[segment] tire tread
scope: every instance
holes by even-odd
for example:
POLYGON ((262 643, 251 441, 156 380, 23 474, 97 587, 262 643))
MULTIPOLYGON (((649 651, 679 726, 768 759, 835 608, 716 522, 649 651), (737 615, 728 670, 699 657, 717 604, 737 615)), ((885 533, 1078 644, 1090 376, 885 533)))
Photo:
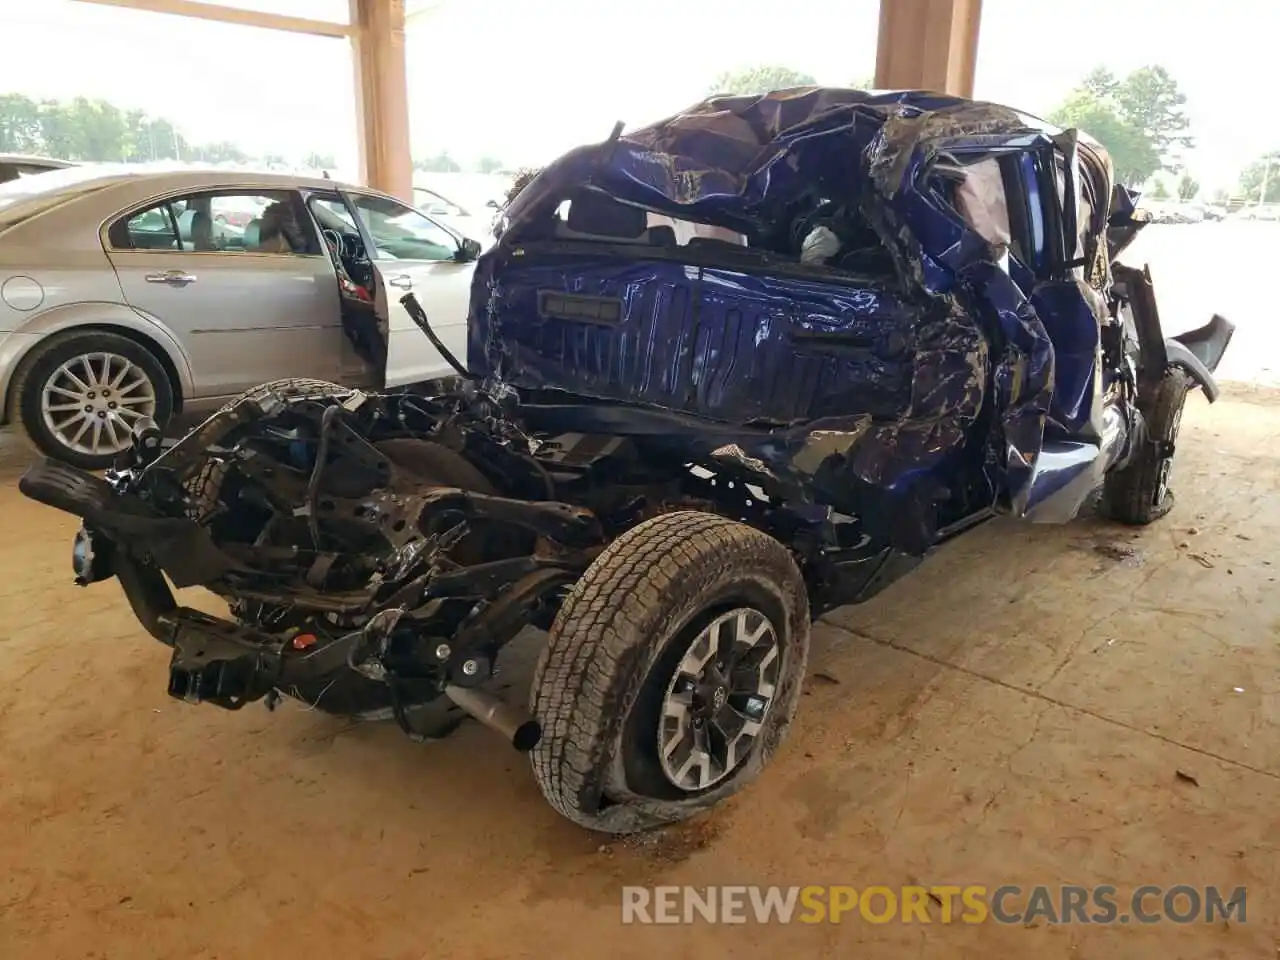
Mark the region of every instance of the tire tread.
MULTIPOLYGON (((1162 459, 1149 447, 1140 451, 1133 462, 1108 476, 1105 484, 1106 504, 1109 515, 1118 522, 1134 525, 1146 525, 1167 514, 1173 502, 1171 492, 1166 492, 1166 502, 1158 505, 1152 502, 1159 479, 1162 459)), ((1178 368, 1170 368, 1153 389, 1150 402, 1142 405, 1150 411, 1147 421, 1149 436, 1158 439, 1166 439, 1174 418, 1185 402, 1190 383, 1185 372, 1178 368)))
MULTIPOLYGON (((628 680, 650 649, 667 638, 638 636, 635 626, 660 619, 674 583, 709 565, 725 568, 739 564, 770 571, 782 569, 792 582, 785 585, 803 609, 798 610, 804 631, 798 675, 804 675, 803 653, 807 650, 808 606, 801 576, 784 545, 752 527, 714 514, 682 510, 650 519, 621 535, 598 558, 577 583, 559 613, 535 671, 531 704, 543 728, 543 739, 532 755, 533 772, 548 802, 563 815, 583 825, 612 832, 629 832, 676 819, 658 807, 634 810, 625 828, 619 830, 596 815, 610 751, 635 697, 628 680)), ((794 712, 793 703, 774 742, 764 746, 771 753, 794 712)))

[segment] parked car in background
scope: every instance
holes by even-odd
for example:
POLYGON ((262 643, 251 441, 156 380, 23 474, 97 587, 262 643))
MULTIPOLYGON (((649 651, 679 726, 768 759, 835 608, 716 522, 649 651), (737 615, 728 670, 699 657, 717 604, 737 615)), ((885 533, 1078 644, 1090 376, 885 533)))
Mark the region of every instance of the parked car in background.
POLYGON ((214 217, 215 224, 225 224, 245 229, 252 220, 260 217, 268 204, 262 197, 226 197, 214 217))
POLYGON ((464 235, 472 238, 486 246, 492 241, 492 225, 499 206, 496 200, 487 201, 480 207, 465 207, 428 188, 415 186, 413 192, 415 205, 424 213, 436 218, 464 235))
POLYGON ((413 323, 398 298, 414 290, 450 350, 465 352, 467 296, 479 243, 388 195, 332 180, 238 171, 95 165, 57 171, 0 185, 0 422, 20 424, 41 451, 80 466, 100 469, 128 445, 131 425, 145 415, 164 425, 176 411, 210 408, 262 382, 284 377, 312 377, 355 385, 403 385, 452 373, 452 369, 413 323))
POLYGON ((1252 220, 1275 221, 1280 220, 1280 204, 1259 204, 1255 203, 1238 208, 1229 217, 1234 220, 1252 220))
POLYGON ((1198 205, 1171 200, 1152 200, 1140 199, 1138 206, 1148 214, 1152 223, 1173 224, 1182 224, 1202 222, 1205 218, 1205 211, 1198 205))
POLYGON ((53 158, 15 154, 0 154, 0 184, 25 177, 73 166, 72 162, 53 158))

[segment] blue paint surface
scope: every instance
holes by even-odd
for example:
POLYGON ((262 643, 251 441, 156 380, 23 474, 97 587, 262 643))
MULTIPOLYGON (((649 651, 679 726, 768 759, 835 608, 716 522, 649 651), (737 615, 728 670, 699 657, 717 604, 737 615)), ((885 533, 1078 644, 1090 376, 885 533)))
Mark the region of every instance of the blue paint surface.
MULTIPOLYGON (((816 502, 870 510, 907 509, 928 525, 937 511, 975 509, 972 490, 986 490, 992 505, 1024 514, 1069 486, 1071 477, 1096 464, 1103 399, 1114 373, 1101 365, 1100 329, 1106 320, 1106 291, 1088 288, 1060 225, 1076 204, 1070 196, 1060 203, 1052 178, 1063 163, 1062 131, 1006 107, 916 91, 877 94, 833 88, 803 88, 759 97, 715 98, 653 125, 572 151, 545 168, 505 209, 500 240, 478 263, 472 294, 468 354, 470 369, 524 390, 553 391, 579 401, 652 408, 741 429, 738 445, 777 476, 796 480, 816 502), (584 187, 647 211, 763 237, 816 196, 860 210, 875 245, 866 262, 826 272, 754 247, 727 252, 658 245, 572 242, 546 232, 554 210, 584 187), (956 168, 992 158, 1000 161, 1007 202, 1025 215, 1011 252, 997 249, 962 217, 955 200, 956 168), (608 315, 583 317, 561 308, 560 296, 607 305, 608 315)), ((1090 186, 1101 214, 1089 235, 1104 243, 1112 184, 1092 167, 1090 186)), ((1132 195, 1116 190, 1114 217, 1132 213, 1132 195)))

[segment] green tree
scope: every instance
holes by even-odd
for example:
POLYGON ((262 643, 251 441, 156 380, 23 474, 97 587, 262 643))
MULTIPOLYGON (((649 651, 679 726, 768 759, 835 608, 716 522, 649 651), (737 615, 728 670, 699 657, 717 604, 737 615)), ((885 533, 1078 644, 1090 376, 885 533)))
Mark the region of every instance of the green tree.
POLYGON ((170 121, 163 118, 146 117, 140 113, 129 114, 132 119, 126 138, 126 158, 144 161, 153 161, 175 159, 189 159, 196 155, 191 145, 170 121))
POLYGON ((1160 200, 1166 200, 1170 198, 1170 194, 1163 181, 1157 180, 1154 184, 1152 188, 1148 193, 1149 199, 1160 200))
MULTIPOLYGON (((0 94, 0 152, 34 153, 69 160, 109 162, 122 161, 152 161, 172 159, 197 159, 210 162, 248 163, 253 158, 232 140, 192 145, 169 119, 147 116, 143 111, 123 109, 107 101, 80 97, 67 101, 48 100, 39 102, 20 94, 0 94)), ((304 162, 322 170, 337 166, 333 155, 312 152, 304 162)), ((265 165, 285 165, 284 157, 268 154, 260 160, 265 165)))
POLYGON ((24 152, 71 160, 94 161, 147 161, 196 157, 209 160, 248 161, 248 155, 235 144, 227 141, 196 146, 189 143, 172 122, 164 118, 149 117, 141 110, 125 110, 107 101, 80 97, 67 101, 46 100, 38 102, 20 94, 0 95, 0 152, 24 152))
POLYGON ((21 153, 38 153, 42 147, 40 116, 40 104, 21 94, 7 94, 0 96, 0 152, 21 153))
POLYGON ((331 170, 337 166, 336 159, 331 153, 321 154, 313 151, 306 156, 303 161, 304 166, 312 169, 325 170, 331 170))
POLYGON ((6 127, 16 122, 23 130, 26 149, 64 159, 88 161, 115 162, 130 158, 134 154, 135 138, 131 125, 137 122, 141 114, 125 112, 107 101, 78 97, 68 102, 46 101, 38 105, 34 118, 21 98, 6 98, 8 110, 0 109, 0 127, 6 127))
POLYGON ((1186 100, 1177 83, 1163 66, 1147 66, 1132 72, 1116 87, 1112 94, 1124 118, 1147 137, 1163 159, 1176 150, 1189 148, 1194 141, 1186 133, 1189 123, 1184 111, 1186 100))
POLYGON ((443 150, 434 156, 414 161, 414 169, 426 172, 448 173, 461 172, 461 167, 449 154, 447 150, 443 150))
POLYGON ((1137 186, 1146 181, 1160 166, 1160 159, 1153 146, 1141 133, 1125 121, 1113 105, 1082 86, 1069 95, 1068 99, 1047 117, 1051 122, 1061 127, 1080 129, 1101 143, 1111 156, 1117 181, 1130 186, 1137 186))
POLYGON ((1086 75, 1082 81, 1080 87, 1097 98, 1105 98, 1113 96, 1120 85, 1120 81, 1115 76, 1113 72, 1107 68, 1099 66, 1095 68, 1086 75))
POLYGON ((816 85, 814 76, 780 65, 758 65, 746 69, 722 73, 713 83, 709 95, 760 95, 787 88, 816 85))
POLYGON ((517 170, 514 176, 505 196, 505 203, 509 205, 522 190, 541 172, 541 168, 531 167, 522 167, 517 170))
POLYGON ((481 157, 476 165, 477 172, 484 174, 489 174, 496 173, 502 170, 505 166, 502 161, 494 157, 486 155, 481 157))
POLYGON ((64 105, 56 101, 43 101, 39 108, 39 117, 41 153, 60 159, 77 159, 76 150, 78 135, 72 117, 64 105))
POLYGON ((212 163, 228 163, 243 164, 249 162, 251 158, 235 143, 228 141, 217 142, 198 145, 194 148, 194 152, 200 160, 212 163))
POLYGON ((1078 128, 1102 143, 1111 155, 1118 180, 1130 186, 1140 185, 1158 170, 1180 170, 1178 154, 1193 142, 1186 132, 1188 121, 1183 110, 1186 99, 1167 70, 1159 65, 1139 68, 1120 80, 1108 69, 1100 67, 1089 72, 1063 103, 1047 117, 1060 126, 1078 128))
POLYGON ((1240 192, 1247 202, 1280 203, 1280 150, 1272 151, 1250 164, 1242 173, 1240 179, 1240 192))
POLYGON ((127 139, 127 129, 124 115, 119 108, 108 102, 78 97, 62 108, 66 113, 67 124, 72 133, 72 159, 103 162, 117 162, 124 159, 127 139))
POLYGON ((1177 195, 1180 201, 1187 202, 1192 200, 1200 193, 1200 183, 1188 173, 1184 173, 1180 179, 1177 188, 1177 195))
POLYGON ((144 161, 154 159, 151 153, 150 144, 146 142, 144 131, 147 122, 145 112, 138 110, 128 110, 123 117, 126 129, 125 140, 123 146, 123 158, 127 161, 144 161))

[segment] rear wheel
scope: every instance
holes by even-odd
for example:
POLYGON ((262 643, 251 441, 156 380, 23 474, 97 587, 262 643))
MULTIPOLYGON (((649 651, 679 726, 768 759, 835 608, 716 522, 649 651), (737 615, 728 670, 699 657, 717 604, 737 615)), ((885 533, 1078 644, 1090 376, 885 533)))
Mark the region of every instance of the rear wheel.
POLYGON ((1177 438, 1190 382, 1185 372, 1178 368, 1169 368, 1161 380, 1139 404, 1146 421, 1148 441, 1127 466, 1108 475, 1104 490, 1107 513, 1115 520, 1128 524, 1145 525, 1165 516, 1174 506, 1174 498, 1169 482, 1177 438))
POLYGON ((144 346, 122 335, 98 331, 83 331, 53 337, 35 348, 16 377, 13 392, 19 422, 34 445, 48 456, 91 471, 106 468, 131 444, 131 430, 140 417, 150 417, 163 428, 172 415, 174 403, 173 385, 159 360, 144 346))
POLYGON ((684 511, 657 517, 628 531, 601 554, 578 582, 557 617, 535 673, 531 702, 544 736, 532 754, 534 774, 551 806, 580 825, 610 833, 629 833, 685 819, 734 794, 756 778, 785 736, 798 704, 808 651, 810 624, 806 585, 785 546, 756 529, 715 515, 684 511))

